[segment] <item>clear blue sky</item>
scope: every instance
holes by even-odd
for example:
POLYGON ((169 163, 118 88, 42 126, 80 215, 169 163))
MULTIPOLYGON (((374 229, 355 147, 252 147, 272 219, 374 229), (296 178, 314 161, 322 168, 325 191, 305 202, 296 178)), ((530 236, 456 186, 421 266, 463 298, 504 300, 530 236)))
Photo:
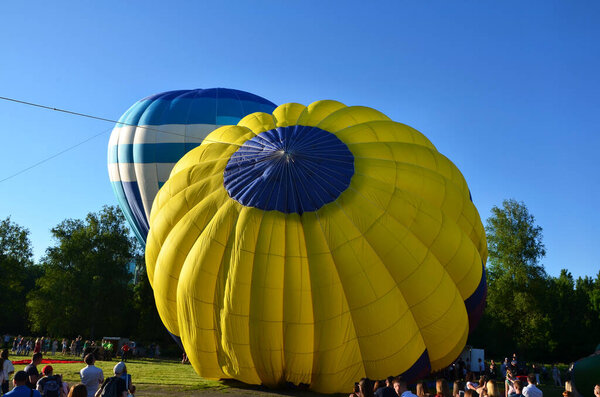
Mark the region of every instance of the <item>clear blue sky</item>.
MULTIPOLYGON (((597 250, 600 232, 600 169, 598 152, 600 147, 600 1, 551 1, 378 1, 368 5, 366 1, 115 1, 3 2, 0 17, 0 95, 115 119, 136 101, 153 93, 176 89, 224 87, 246 90, 280 103, 335 99, 350 105, 368 105, 423 132, 465 175, 483 220, 490 216, 490 209, 508 197, 524 201, 544 231, 547 255, 542 262, 549 274, 557 276, 561 268, 567 268, 576 276, 595 275, 600 268, 597 250)), ((0 101, 1 179, 99 132, 107 133, 40 166, 0 184, 0 218, 8 217, 30 230, 37 259, 52 242, 49 230, 65 218, 81 218, 105 204, 116 204, 107 174, 106 152, 111 124, 0 101)))

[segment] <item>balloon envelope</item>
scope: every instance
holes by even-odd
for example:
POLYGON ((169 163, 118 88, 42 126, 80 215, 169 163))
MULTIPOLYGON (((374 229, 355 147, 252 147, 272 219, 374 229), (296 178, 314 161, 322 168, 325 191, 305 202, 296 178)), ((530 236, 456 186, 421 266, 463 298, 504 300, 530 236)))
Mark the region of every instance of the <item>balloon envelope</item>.
POLYGON ((220 88, 170 91, 150 96, 135 103, 119 120, 110 137, 108 151, 108 166, 110 179, 121 208, 140 243, 145 244, 149 226, 148 221, 153 200, 160 187, 165 183, 173 166, 185 153, 198 146, 209 133, 220 126, 237 123, 242 117, 255 112, 270 112, 276 107, 273 103, 259 96, 239 90, 220 88))
POLYGON ((307 106, 292 103, 279 106, 272 114, 256 113, 241 120, 237 126, 222 127, 210 134, 202 145, 186 154, 177 164, 153 204, 145 259, 159 314, 169 331, 180 336, 192 365, 201 376, 213 378, 232 377, 248 383, 276 386, 287 383, 308 384, 315 392, 345 392, 361 377, 376 379, 402 374, 412 380, 448 366, 463 351, 469 331, 481 313, 486 291, 484 266, 487 254, 484 229, 462 174, 423 134, 367 107, 348 107, 336 101, 319 101, 307 106))

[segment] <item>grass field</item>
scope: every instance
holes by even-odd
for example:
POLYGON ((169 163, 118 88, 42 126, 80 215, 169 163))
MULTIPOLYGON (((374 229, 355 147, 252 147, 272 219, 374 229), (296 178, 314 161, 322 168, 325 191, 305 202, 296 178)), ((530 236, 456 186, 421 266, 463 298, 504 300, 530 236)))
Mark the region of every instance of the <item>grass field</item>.
MULTIPOLYGON (((190 365, 184 365, 175 360, 161 359, 133 359, 126 362, 128 372, 132 377, 133 384, 137 386, 136 397, 146 396, 159 397, 163 396, 208 397, 253 395, 254 396, 282 396, 310 397, 323 396, 316 393, 294 390, 283 390, 275 391, 255 386, 245 385, 235 381, 206 380, 198 376, 190 365)), ((64 379, 70 386, 79 382, 79 371, 86 365, 83 363, 72 363, 68 364, 52 364, 55 374, 62 374, 64 379)), ((547 385, 541 385, 545 397, 562 397, 563 388, 547 385)), ((95 364, 103 370, 105 377, 113 375, 113 367, 119 361, 115 359, 109 362, 99 361, 95 364)), ((78 358, 71 356, 56 355, 44 357, 51 359, 65 359, 72 360, 78 358)), ((14 361, 26 359, 31 357, 11 355, 9 358, 14 361)), ((24 370, 25 364, 15 365, 16 370, 24 370)), ((341 394, 337 397, 345 397, 349 394, 341 394)), ((44 364, 37 367, 40 372, 44 364)))

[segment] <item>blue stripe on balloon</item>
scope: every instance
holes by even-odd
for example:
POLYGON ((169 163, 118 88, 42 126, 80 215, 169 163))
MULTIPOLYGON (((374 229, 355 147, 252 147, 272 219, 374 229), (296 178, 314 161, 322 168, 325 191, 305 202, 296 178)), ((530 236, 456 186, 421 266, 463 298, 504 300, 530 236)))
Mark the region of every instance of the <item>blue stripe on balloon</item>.
POLYGON ((141 198, 139 187, 137 182, 121 182, 122 187, 124 192, 126 201, 131 211, 132 218, 138 229, 138 231, 143 237, 145 242, 149 229, 148 221, 147 221, 141 198))
POLYGON ((216 120, 216 124, 221 125, 236 125, 240 120, 240 118, 236 116, 217 116, 216 120))
POLYGON ((108 164, 111 164, 118 163, 118 145, 113 145, 108 147, 108 164))
POLYGON ((134 234, 142 246, 145 246, 146 235, 143 235, 139 232, 140 228, 128 206, 126 197, 121 181, 112 181, 111 184, 114 192, 116 196, 120 207, 125 217, 130 225, 136 226, 132 228, 134 234))
POLYGON ((201 145, 200 143, 192 142, 184 143, 155 143, 133 144, 127 144, 115 145, 109 148, 108 159, 108 164, 119 163, 175 163, 181 159, 185 153, 201 145))
POLYGON ((137 102, 118 121, 122 123, 137 125, 194 124, 236 124, 242 118, 248 114, 256 111, 270 113, 275 109, 276 105, 265 99, 255 95, 237 90, 219 88, 217 89, 207 89, 171 91, 149 97, 137 102))

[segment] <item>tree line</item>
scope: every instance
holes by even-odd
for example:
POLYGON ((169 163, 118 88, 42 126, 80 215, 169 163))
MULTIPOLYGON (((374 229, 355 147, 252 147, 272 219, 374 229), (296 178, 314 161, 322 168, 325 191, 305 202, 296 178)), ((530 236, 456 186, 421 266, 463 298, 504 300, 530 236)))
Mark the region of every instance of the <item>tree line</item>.
MULTIPOLYGON (((6 218, 0 222, 0 301, 3 307, 2 332, 67 337, 82 335, 93 338, 105 336, 125 336, 141 341, 167 343, 171 341, 157 313, 151 288, 146 276, 142 248, 131 235, 120 209, 113 206, 106 206, 99 211, 90 213, 83 219, 66 219, 50 231, 55 242, 38 262, 34 262, 28 230, 6 218)), ((488 356, 500 358, 515 351, 529 360, 570 362, 592 353, 600 341, 600 272, 593 277, 588 276, 575 279, 567 269, 563 269, 558 277, 549 276, 539 261, 546 255, 541 230, 523 202, 505 200, 501 206, 495 206, 486 222, 486 231, 489 253, 486 272, 488 286, 487 305, 479 325, 470 336, 468 344, 485 349, 488 356)))
POLYGON ((487 265, 488 296, 485 311, 479 325, 470 337, 469 342, 474 346, 486 348, 486 352, 496 357, 505 357, 514 350, 530 360, 549 362, 571 362, 593 353, 600 342, 600 272, 597 267, 595 277, 587 276, 574 279, 568 269, 562 269, 558 277, 549 276, 539 261, 545 256, 546 250, 542 237, 542 228, 535 224, 534 216, 530 214, 524 203, 506 199, 500 207, 495 206, 485 225, 489 254, 487 265))
POLYGON ((83 219, 67 219, 50 230, 55 244, 46 249, 45 254, 38 263, 34 263, 28 230, 6 218, 0 222, 0 300, 4 309, 2 317, 3 333, 31 335, 47 335, 55 337, 73 337, 79 335, 98 339, 104 336, 121 336, 149 342, 169 342, 170 338, 163 326, 156 311, 152 291, 145 273, 143 253, 141 247, 131 235, 121 211, 115 206, 105 206, 101 211, 89 214, 83 219))

